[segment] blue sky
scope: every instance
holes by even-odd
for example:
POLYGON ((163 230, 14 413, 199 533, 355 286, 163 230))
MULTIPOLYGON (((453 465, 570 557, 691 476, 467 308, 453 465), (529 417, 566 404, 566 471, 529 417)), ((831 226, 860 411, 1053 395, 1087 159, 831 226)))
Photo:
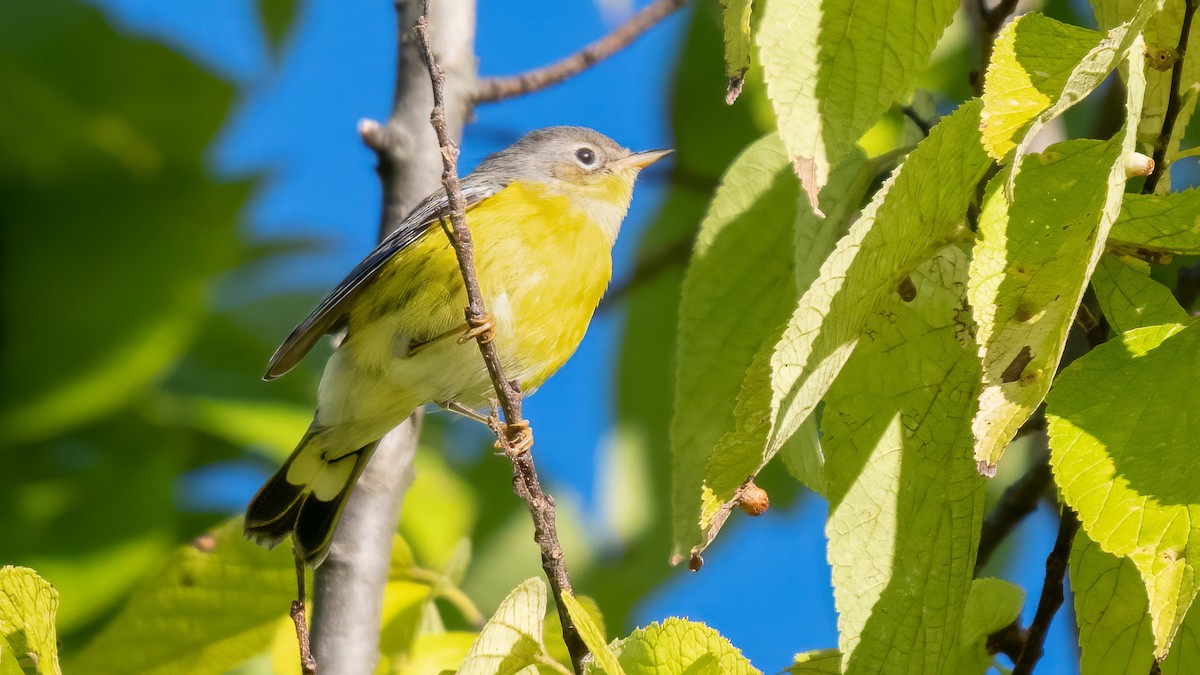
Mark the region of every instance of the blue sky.
MULTIPOLYGON (((386 118, 391 96, 395 32, 392 2, 307 1, 281 58, 273 60, 260 33, 253 1, 167 2, 160 0, 97 0, 119 26, 166 41, 241 87, 237 110, 211 155, 214 168, 226 175, 267 172, 270 178, 245 215, 254 235, 267 238, 283 234, 317 236, 329 244, 317 254, 279 267, 263 283, 316 291, 333 285, 373 244, 380 199, 372 154, 357 140, 356 123, 361 117, 386 118)), ((797 651, 836 646, 836 621, 824 549, 825 502, 808 498, 789 511, 775 510, 729 533, 707 554, 702 574, 678 573, 637 609, 638 624, 681 614, 714 625, 766 672, 779 671, 797 651)), ((670 146, 665 94, 686 17, 671 18, 628 50, 559 87, 479 109, 464 138, 463 167, 468 167, 532 129, 555 124, 590 125, 635 150, 670 146)), ((593 476, 598 463, 596 454, 612 418, 613 364, 622 317, 617 311, 597 318, 573 360, 529 401, 525 410, 538 429, 539 466, 556 488, 577 495, 586 510, 598 509, 593 476)), ((620 7, 604 9, 591 2, 481 0, 477 45, 482 75, 512 73, 549 62, 608 32, 621 13, 620 7)), ((1012 559, 1013 579, 1036 596, 1056 527, 1054 515, 1044 508, 1023 525, 1012 559)), ((627 275, 637 238, 661 199, 661 181, 651 175, 641 182, 615 254, 615 278, 627 275)), ((1054 625, 1040 673, 1064 673, 1077 671, 1067 612, 1061 612, 1054 625)), ((1037 602, 1027 601, 1026 623, 1037 602)))

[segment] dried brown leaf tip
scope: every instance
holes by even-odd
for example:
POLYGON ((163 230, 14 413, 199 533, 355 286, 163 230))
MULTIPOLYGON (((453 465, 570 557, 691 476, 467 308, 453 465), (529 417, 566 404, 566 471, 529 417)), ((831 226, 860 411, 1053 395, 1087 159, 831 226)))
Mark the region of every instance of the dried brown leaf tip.
POLYGON ((769 507, 769 498, 767 492, 752 482, 748 482, 744 487, 739 498, 738 506, 747 514, 753 516, 757 516, 767 511, 769 507))

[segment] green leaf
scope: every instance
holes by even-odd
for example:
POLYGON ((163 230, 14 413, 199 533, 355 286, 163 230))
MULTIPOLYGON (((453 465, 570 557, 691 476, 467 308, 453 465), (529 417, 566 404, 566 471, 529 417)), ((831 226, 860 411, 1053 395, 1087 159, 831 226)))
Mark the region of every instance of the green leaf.
MULTIPOLYGON (((1036 14, 1023 16, 1006 27, 998 38, 985 81, 983 124, 984 145, 994 158, 1002 159, 1015 148, 1013 164, 1017 165, 1034 137, 1049 122, 1086 97, 1102 83, 1137 41, 1139 51, 1143 49, 1139 31, 1160 7, 1163 0, 1143 0, 1132 18, 1103 35, 1064 24, 1036 14), (1069 74, 1063 79, 1063 71, 1070 67, 1069 74)), ((1137 104, 1128 108, 1128 114, 1132 115, 1132 131, 1136 130, 1145 80, 1140 59, 1132 75, 1138 82, 1130 84, 1139 91, 1137 104)))
POLYGON ((1137 328, 1094 349, 1061 372, 1046 404, 1052 464, 1065 501, 1078 513, 1084 531, 1107 552, 1132 560, 1146 584, 1156 657, 1165 656, 1197 592, 1195 560, 1200 559, 1200 542, 1194 516, 1200 508, 1200 486, 1195 472, 1179 470, 1193 463, 1196 437, 1200 437, 1200 418, 1181 409, 1181 402, 1194 400, 1195 383, 1200 376, 1200 325, 1192 323, 1137 328))
POLYGON ((1115 332, 1122 333, 1137 327, 1170 323, 1185 323, 1189 317, 1168 288, 1149 277, 1149 265, 1143 261, 1120 258, 1111 254, 1105 254, 1101 259, 1092 277, 1092 286, 1101 308, 1115 332))
MULTIPOLYGON (((1177 58, 1175 51, 1179 41, 1186 0, 1165 0, 1161 10, 1147 21, 1142 29, 1146 44, 1148 70, 1145 101, 1141 113, 1141 121, 1138 132, 1144 138, 1156 138, 1161 131, 1171 89, 1172 70, 1177 58)), ((1096 20, 1101 30, 1109 30, 1134 17, 1139 10, 1140 0, 1092 0, 1096 20)), ((1200 79, 1200 52, 1193 48, 1185 52, 1179 88, 1182 94, 1200 79)), ((1193 22, 1187 45, 1200 44, 1200 22, 1193 22)))
POLYGON ((515 673, 540 661, 544 652, 542 636, 546 606, 546 586, 539 578, 530 578, 514 589, 502 602, 472 645, 458 672, 465 675, 506 674, 515 673))
POLYGON ((1069 328, 1119 212, 1125 185, 1125 158, 1134 151, 1137 116, 1143 91, 1144 50, 1139 36, 1129 46, 1125 128, 1108 141, 1068 141, 1054 145, 1038 156, 1022 157, 990 184, 980 214, 968 296, 979 328, 978 336, 984 371, 979 410, 974 419, 975 457, 981 472, 992 476, 1007 444, 1046 395, 1064 349, 1069 328))
MULTIPOLYGON (((680 359, 680 377, 697 366, 708 371, 703 375, 711 382, 720 374, 723 387, 735 383, 738 392, 731 407, 728 400, 719 401, 720 408, 706 419, 691 419, 695 412, 681 407, 676 413, 690 418, 672 429, 706 429, 721 432, 714 446, 707 436, 700 445, 676 444, 675 480, 676 545, 673 560, 679 562, 690 545, 692 555, 700 552, 715 536, 730 514, 745 480, 772 457, 776 449, 768 447, 771 400, 771 358, 791 308, 795 306, 798 288, 806 289, 865 195, 879 166, 855 151, 833 172, 830 191, 820 202, 831 214, 821 219, 807 209, 798 209, 795 222, 795 245, 806 254, 797 254, 793 276, 791 250, 786 243, 772 253, 780 264, 779 277, 763 293, 782 302, 771 308, 772 317, 759 324, 769 330, 747 331, 749 315, 742 294, 725 294, 721 308, 707 316, 709 323, 680 324, 681 341, 688 342, 689 331, 708 333, 713 324, 733 332, 723 345, 751 347, 749 365, 725 369, 723 374, 710 371, 708 364, 680 359), (692 481, 701 462, 703 483, 697 487, 692 481), (747 338, 760 340, 756 349, 747 338), (733 415, 715 416, 727 410, 733 415)), ((788 451, 811 453, 801 461, 812 485, 823 490, 818 447, 801 438, 788 451)), ((738 257, 749 247, 734 242, 709 264, 714 266, 721 259, 732 259, 743 273, 757 279, 765 257, 749 260, 738 257)), ((734 236, 756 240, 762 229, 760 219, 749 218, 724 231, 725 241, 734 236)), ((701 387, 687 399, 677 390, 677 401, 686 401, 714 393, 701 387)), ((787 169, 781 169, 789 181, 795 182, 787 169)), ((717 346, 715 353, 721 357, 725 347, 717 346)), ((696 304, 712 303, 711 297, 696 304)))
POLYGON ((722 0, 725 55, 725 74, 729 79, 727 103, 732 104, 741 90, 742 82, 751 62, 751 17, 753 0, 722 0))
POLYGON ((600 672, 612 675, 624 675, 624 671, 613 652, 609 647, 603 628, 594 621, 590 612, 571 593, 563 593, 563 602, 576 628, 594 659, 594 668, 598 668, 600 672))
POLYGON ((783 671, 797 675, 841 675, 842 655, 838 649, 822 649, 799 654, 795 656, 793 665, 783 671))
POLYGON ((751 363, 762 342, 784 322, 794 301, 792 239, 799 190, 778 136, 771 134, 750 145, 730 166, 717 189, 700 229, 682 288, 679 316, 675 402, 671 433, 674 474, 673 495, 677 556, 683 549, 682 542, 695 540, 698 536, 700 495, 708 461, 721 438, 736 426, 734 405, 751 363))
POLYGON ((0 648, 11 649, 19 665, 41 675, 60 674, 55 623, 58 606, 58 592, 32 569, 21 567, 5 566, 0 569, 0 637, 4 638, 0 648))
POLYGON ((958 6, 957 0, 879 0, 867 3, 850 0, 770 0, 763 10, 757 40, 768 93, 777 115, 779 132, 814 211, 818 209, 818 195, 834 167, 856 142, 895 101, 909 98, 917 78, 958 6))
POLYGON ((1020 134, 1038 114, 1047 109, 1059 98, 1074 69, 1105 36, 1101 33, 1058 21, 1037 13, 1029 13, 1018 17, 1003 28, 996 39, 986 75, 983 96, 983 145, 994 158, 1003 159, 1015 146, 1020 134))
POLYGON ((1079 631, 1081 654, 1080 668, 1082 675, 1120 675, 1148 672, 1153 661, 1153 644, 1146 591, 1136 567, 1131 560, 1107 553, 1084 533, 1080 531, 1074 539, 1069 566, 1070 579, 1079 631))
POLYGON ((672 617, 636 630, 628 637, 614 642, 612 646, 620 664, 629 675, 720 675, 760 674, 759 670, 753 667, 737 648, 713 629, 701 623, 672 617))
POLYGON ((1127 249, 1155 253, 1200 255, 1200 188, 1192 188, 1181 192, 1162 195, 1129 194, 1125 196, 1120 215, 1112 229, 1110 245, 1120 250, 1127 249))
POLYGON ((851 354, 879 307, 890 299, 909 273, 949 244, 966 235, 965 214, 978 182, 990 164, 978 141, 979 102, 973 100, 942 121, 882 187, 823 264, 815 282, 804 292, 772 357, 772 411, 765 457, 773 454, 809 416, 851 354))
POLYGON ((96 10, 62 0, 0 4, 0 148, 0 218, 5 224, 5 242, 0 251, 0 323, 22 329, 7 332, 0 368, 5 375, 0 400, 0 445, 42 439, 116 411, 157 380, 188 346, 207 307, 212 280, 238 259, 237 216, 250 191, 249 183, 221 184, 208 175, 206 149, 222 124, 232 98, 232 88, 167 48, 114 31, 96 10))
POLYGON ((156 573, 144 581, 121 610, 70 664, 73 672, 135 672, 147 675, 221 672, 262 651, 269 645, 281 618, 285 617, 296 592, 295 562, 285 546, 270 552, 244 540, 241 519, 234 519, 180 549, 156 573))
POLYGON ((165 395, 157 402, 165 408, 173 422, 191 427, 225 440, 238 447, 260 450, 281 461, 290 455, 312 421, 313 415, 311 406, 303 406, 276 400, 234 399, 206 396, 175 396, 165 395))
POLYGON ((958 662, 946 672, 966 675, 973 672, 982 675, 987 672, 993 661, 987 647, 988 638, 994 633, 1010 625, 1019 617, 1024 603, 1025 593, 1021 588, 1009 582, 997 579, 985 578, 973 580, 971 586, 958 636, 958 662))
POLYGON ((23 671, 17 659, 16 652, 2 636, 0 636, 0 675, 24 675, 23 671))
POLYGON ((894 293, 869 321, 868 330, 825 398, 823 430, 830 508, 826 529, 843 664, 846 673, 956 673, 957 636, 972 583, 978 534, 984 514, 985 483, 969 457, 960 451, 971 443, 970 419, 978 389, 979 363, 964 302, 968 260, 964 250, 953 245, 909 275, 916 294, 906 298, 894 293))
MULTIPOLYGON (((1081 675, 1123 675, 1133 673, 1149 672, 1153 659, 1153 640, 1146 589, 1135 565, 1130 559, 1118 557, 1106 552, 1081 531, 1074 540, 1069 569, 1079 630, 1081 675)), ((1189 611, 1180 628, 1170 653, 1159 665, 1162 675, 1187 675, 1200 657, 1200 612, 1189 611)))

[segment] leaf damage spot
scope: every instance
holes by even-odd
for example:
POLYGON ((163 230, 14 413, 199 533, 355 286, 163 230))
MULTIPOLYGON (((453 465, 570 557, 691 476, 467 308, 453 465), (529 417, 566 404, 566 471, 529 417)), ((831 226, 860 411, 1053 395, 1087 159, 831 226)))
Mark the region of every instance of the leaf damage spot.
POLYGON ((1020 380, 1025 367, 1032 361, 1031 346, 1025 345, 1004 370, 1001 375, 1001 382, 1006 383, 1011 383, 1020 380))
POLYGON ((916 298, 918 290, 912 280, 911 276, 905 276, 898 286, 897 291, 900 297, 903 302, 910 303, 916 298))
POLYGON ((800 180, 812 212, 820 218, 824 218, 825 214, 819 209, 819 193, 822 186, 818 183, 816 162, 814 158, 802 157, 793 160, 793 169, 800 180))

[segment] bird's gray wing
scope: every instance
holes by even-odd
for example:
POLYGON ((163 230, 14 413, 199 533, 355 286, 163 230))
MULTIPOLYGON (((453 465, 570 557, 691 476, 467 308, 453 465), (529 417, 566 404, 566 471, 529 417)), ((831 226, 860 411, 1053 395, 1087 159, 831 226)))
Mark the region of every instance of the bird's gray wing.
MULTIPOLYGON (((448 200, 444 190, 438 190, 420 203, 404 220, 397 229, 390 234, 347 275, 291 333, 275 352, 268 364, 263 380, 273 380, 287 373, 305 356, 322 336, 340 329, 345 320, 349 308, 356 296, 391 258, 415 242, 437 221, 449 214, 448 200)), ((462 183, 462 194, 468 207, 499 191, 505 185, 494 180, 481 180, 469 175, 462 183)))

